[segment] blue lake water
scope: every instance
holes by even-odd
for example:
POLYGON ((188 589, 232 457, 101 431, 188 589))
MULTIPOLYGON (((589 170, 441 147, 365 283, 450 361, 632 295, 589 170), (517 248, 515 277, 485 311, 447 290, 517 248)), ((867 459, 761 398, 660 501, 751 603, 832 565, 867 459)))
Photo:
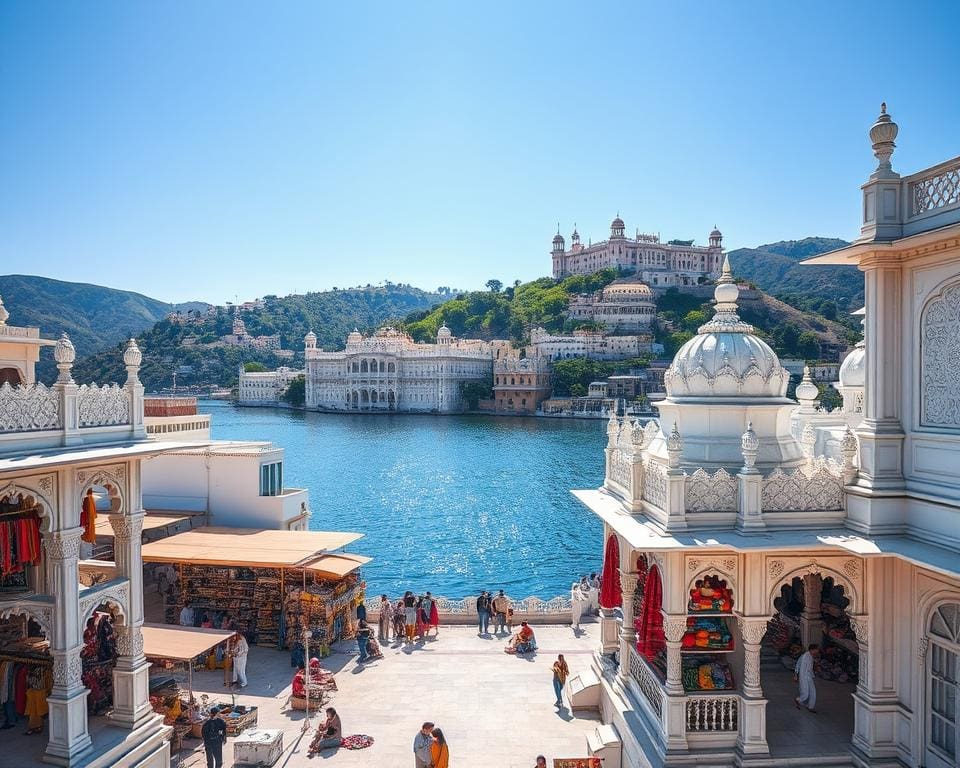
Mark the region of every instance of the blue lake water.
POLYGON ((568 492, 572 489, 597 487, 602 484, 606 421, 461 416, 320 414, 277 409, 239 408, 227 403, 203 401, 199 410, 212 414, 212 434, 215 439, 270 440, 286 449, 284 485, 309 488, 312 529, 357 531, 366 535, 348 549, 375 558, 364 570, 369 594, 430 590, 436 595, 463 597, 481 588, 504 589, 517 599, 531 595, 547 598, 566 592, 575 576, 601 569, 602 524, 568 492))

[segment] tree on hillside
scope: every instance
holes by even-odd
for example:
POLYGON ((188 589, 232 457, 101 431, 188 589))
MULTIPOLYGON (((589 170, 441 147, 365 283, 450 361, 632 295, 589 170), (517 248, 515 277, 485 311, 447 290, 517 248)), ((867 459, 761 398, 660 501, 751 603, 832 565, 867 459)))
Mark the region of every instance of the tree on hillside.
POLYGON ((244 371, 247 373, 262 372, 266 372, 267 370, 266 366, 259 362, 248 362, 244 364, 244 371))
POLYGON ((282 396, 283 401, 297 407, 302 407, 305 403, 305 376, 301 375, 293 379, 282 396))
POLYGON ((485 284, 489 291, 493 293, 499 293, 503 286, 502 282, 498 280, 494 279, 489 279, 485 284))

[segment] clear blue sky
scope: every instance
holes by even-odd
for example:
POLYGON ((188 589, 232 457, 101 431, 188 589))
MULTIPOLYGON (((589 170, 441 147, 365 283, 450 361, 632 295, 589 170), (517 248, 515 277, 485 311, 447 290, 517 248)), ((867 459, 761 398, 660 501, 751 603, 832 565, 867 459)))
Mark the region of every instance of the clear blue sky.
POLYGON ((853 237, 858 227, 859 185, 875 166, 866 134, 884 98, 901 130, 893 166, 905 174, 960 153, 957 41, 960 4, 950 2, 478 3, 163 2, 60 3, 25 0, 0 4, 0 269, 132 289, 166 300, 231 300, 388 280, 424 286, 480 287, 489 277, 508 282, 549 274, 549 246, 558 221, 567 238, 575 221, 584 238, 602 239, 618 210, 629 227, 702 242, 716 223, 730 248, 810 235, 853 237))

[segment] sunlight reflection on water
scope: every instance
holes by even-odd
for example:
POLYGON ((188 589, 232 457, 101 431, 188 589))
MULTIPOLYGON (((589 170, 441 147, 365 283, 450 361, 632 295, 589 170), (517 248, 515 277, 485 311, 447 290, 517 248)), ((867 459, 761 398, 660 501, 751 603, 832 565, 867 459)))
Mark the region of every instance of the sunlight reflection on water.
POLYGON ((288 487, 306 487, 310 490, 311 528, 363 532, 365 536, 350 549, 375 558, 364 570, 369 595, 385 591, 393 595, 408 588, 456 598, 475 593, 479 588, 504 589, 517 598, 532 595, 548 598, 565 592, 576 575, 600 569, 602 524, 570 495, 570 489, 598 487, 602 483, 605 422, 523 418, 497 419, 483 416, 341 415, 236 407, 226 403, 201 402, 201 412, 213 414, 212 435, 218 439, 271 440, 286 449, 285 482, 288 487))

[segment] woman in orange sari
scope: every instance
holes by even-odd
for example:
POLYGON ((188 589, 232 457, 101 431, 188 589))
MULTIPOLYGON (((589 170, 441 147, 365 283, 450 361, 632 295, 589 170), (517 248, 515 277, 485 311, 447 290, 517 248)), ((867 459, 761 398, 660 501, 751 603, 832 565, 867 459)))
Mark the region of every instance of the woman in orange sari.
POLYGON ((433 737, 433 742, 431 746, 432 768, 449 768, 449 749, 442 730, 436 726, 431 733, 433 737))

